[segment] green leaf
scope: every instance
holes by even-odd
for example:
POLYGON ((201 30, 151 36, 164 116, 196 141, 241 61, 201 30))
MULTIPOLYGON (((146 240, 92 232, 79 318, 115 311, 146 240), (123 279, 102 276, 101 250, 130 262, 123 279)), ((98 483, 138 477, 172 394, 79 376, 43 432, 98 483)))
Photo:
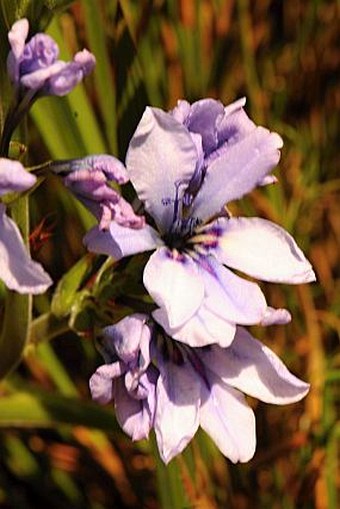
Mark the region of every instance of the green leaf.
POLYGON ((52 299, 51 306, 51 311, 55 316, 60 318, 69 315, 75 300, 76 295, 93 265, 94 256, 90 254, 87 254, 78 261, 61 279, 58 284, 52 299))
MULTIPOLYGON (((5 309, 3 319, 3 324, 0 339, 0 378, 6 376, 20 362, 28 337, 28 333, 31 319, 32 303, 32 297, 29 295, 23 295, 13 291, 8 291, 5 300, 5 309)), ((23 197, 14 203, 11 209, 12 213, 12 217, 17 223, 22 233, 24 241, 27 241, 29 224, 28 217, 28 197, 23 197)))
POLYGON ((101 112, 104 122, 106 138, 112 153, 117 154, 117 147, 116 104, 115 89, 109 54, 108 54, 105 27, 105 18, 107 6, 104 2, 99 6, 94 0, 83 0, 83 5, 88 35, 89 39, 90 49, 96 56, 96 66, 94 72, 94 79, 98 95, 98 99, 101 112))
POLYGON ((17 427, 21 428, 34 427, 45 428, 50 427, 54 427, 61 424, 74 425, 81 425, 106 431, 107 432, 116 432, 117 428, 117 424, 113 413, 101 407, 94 403, 83 401, 77 398, 69 397, 49 392, 37 391, 23 391, 1 398, 0 401, 0 427, 17 427))

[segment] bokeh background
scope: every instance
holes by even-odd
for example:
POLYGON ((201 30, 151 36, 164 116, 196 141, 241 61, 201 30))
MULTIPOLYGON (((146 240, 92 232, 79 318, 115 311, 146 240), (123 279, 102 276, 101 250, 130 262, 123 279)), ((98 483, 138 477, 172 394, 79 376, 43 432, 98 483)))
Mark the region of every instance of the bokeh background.
POLYGON ((255 458, 246 465, 232 465, 201 432, 183 455, 165 468, 155 454, 154 441, 133 443, 119 430, 111 408, 100 408, 90 402, 87 380, 101 361, 93 343, 97 327, 115 321, 140 302, 135 266, 117 267, 99 257, 87 256, 80 240, 94 220, 64 189, 56 177, 47 177, 31 199, 31 248, 35 258, 42 262, 59 285, 46 295, 35 298, 33 320, 23 362, 0 386, 0 507, 4 509, 37 509, 41 507, 72 509, 136 508, 337 509, 339 501, 340 301, 339 271, 340 227, 339 117, 340 95, 339 2, 327 0, 153 0, 1 1, 2 53, 9 51, 4 34, 13 21, 9 3, 17 5, 16 17, 28 16, 33 30, 46 29, 59 43, 63 58, 86 46, 98 57, 94 73, 66 98, 45 98, 36 103, 26 123, 27 164, 39 164, 51 159, 64 159, 105 152, 124 158, 127 145, 146 104, 170 109, 180 97, 192 101, 205 97, 214 97, 226 104, 246 95, 248 114, 257 122, 281 134, 285 144, 276 173, 279 184, 255 191, 249 197, 230 206, 235 214, 257 215, 275 221, 292 233, 313 264, 318 278, 315 284, 295 286, 262 284, 269 302, 276 307, 287 307, 294 316, 291 325, 252 329, 255 335, 276 352, 296 375, 312 383, 310 393, 304 401, 281 408, 249 400, 256 413, 258 444, 255 458))

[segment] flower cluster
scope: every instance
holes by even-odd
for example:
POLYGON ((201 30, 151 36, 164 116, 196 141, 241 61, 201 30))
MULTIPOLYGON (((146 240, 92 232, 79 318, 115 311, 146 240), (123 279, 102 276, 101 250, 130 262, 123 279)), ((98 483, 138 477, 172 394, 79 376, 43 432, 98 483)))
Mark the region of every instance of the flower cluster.
MULTIPOLYGON (((7 60, 7 68, 9 76, 14 88, 13 103, 6 116, 0 142, 0 196, 10 193, 26 191, 34 186, 37 180, 34 175, 26 171, 20 162, 8 159, 9 145, 14 130, 37 98, 46 95, 64 95, 71 91, 93 68, 95 64, 95 57, 86 50, 77 53, 72 62, 65 62, 58 60, 59 48, 51 37, 40 32, 26 42, 29 30, 28 20, 24 18, 14 23, 8 35, 10 50, 7 60)), ((6 213, 6 206, 0 201, 0 279, 5 283, 7 287, 20 293, 28 293, 35 294, 44 292, 52 283, 50 278, 41 265, 32 260, 23 241, 17 225, 6 213)), ((116 199, 118 208, 119 198, 116 199)))
MULTIPOLYGON (((118 421, 125 432, 134 440, 145 438, 154 430, 162 460, 167 463, 187 446, 200 426, 211 436, 223 454, 233 462, 246 462, 254 455, 256 442, 254 413, 246 403, 244 394, 279 405, 298 401, 307 394, 309 386, 291 374, 275 354, 250 335, 244 326, 284 324, 292 320, 288 310, 271 308, 256 280, 297 284, 315 281, 313 269, 292 237, 282 227, 261 218, 233 217, 228 207, 230 202, 241 198, 255 188, 277 182, 271 172, 280 159, 281 136, 251 122, 244 109, 245 98, 226 106, 214 99, 204 99, 190 104, 182 99, 170 113, 150 106, 146 109, 129 144, 125 165, 111 155, 102 154, 51 163, 45 166, 62 178, 64 184, 96 217, 98 224, 85 235, 84 242, 89 251, 109 255, 117 260, 144 252, 150 252, 143 270, 143 283, 155 306, 151 314, 133 314, 105 329, 99 343, 105 363, 96 370, 90 381, 91 396, 101 404, 113 403, 118 421), (137 196, 132 205, 118 193, 118 185, 132 183, 137 196)), ((0 195, 27 190, 35 184, 36 178, 18 163, 7 158, 10 139, 15 128, 34 100, 44 95, 65 95, 93 69, 96 58, 86 50, 77 53, 71 62, 60 61, 58 45, 46 34, 37 34, 27 41, 29 26, 25 18, 15 23, 9 33, 10 51, 7 62, 8 72, 14 88, 14 103, 6 118, 0 146, 0 195)), ((41 266, 30 258, 16 224, 6 213, 5 205, 0 203, 0 277, 9 288, 20 292, 37 293, 45 291, 52 282, 41 266)))
POLYGON ((155 430, 159 450, 163 461, 167 463, 185 448, 200 426, 211 436, 221 451, 233 462, 246 462, 254 455, 256 442, 254 413, 248 406, 242 392, 268 403, 285 404, 300 400, 308 391, 309 386, 291 374, 275 354, 255 339, 242 327, 237 327, 233 342, 227 349, 215 344, 201 348, 191 348, 168 337, 162 329, 144 315, 137 314, 125 318, 117 324, 104 329, 101 350, 107 363, 99 367, 89 381, 93 399, 103 404, 113 401, 117 418, 124 431, 135 440, 147 438, 151 429, 155 430))
POLYGON ((292 375, 274 353, 251 336, 243 326, 257 324, 266 325, 287 323, 292 319, 288 310, 269 307, 261 288, 253 279, 295 284, 313 281, 315 276, 310 264, 291 236, 278 225, 260 218, 232 217, 227 205, 253 189, 277 181, 270 172, 279 161, 282 141, 279 135, 254 124, 244 112, 244 98, 224 108, 218 100, 204 99, 191 104, 181 100, 175 109, 167 113, 157 108, 147 108, 131 140, 126 157, 126 171, 145 210, 147 221, 134 229, 113 219, 107 229, 97 225, 85 237, 84 241, 89 250, 119 259, 146 251, 152 252, 143 270, 143 283, 158 308, 149 315, 133 315, 104 330, 102 350, 106 364, 99 368, 89 381, 93 398, 101 403, 113 402, 119 424, 135 440, 147 437, 151 429, 155 430, 160 454, 166 463, 183 450, 200 426, 210 434, 222 452, 234 462, 250 460, 256 449, 254 412, 246 405, 242 392, 269 403, 282 404, 298 401, 308 392, 308 385, 292 375), (230 269, 240 272, 252 279, 242 277, 230 269))

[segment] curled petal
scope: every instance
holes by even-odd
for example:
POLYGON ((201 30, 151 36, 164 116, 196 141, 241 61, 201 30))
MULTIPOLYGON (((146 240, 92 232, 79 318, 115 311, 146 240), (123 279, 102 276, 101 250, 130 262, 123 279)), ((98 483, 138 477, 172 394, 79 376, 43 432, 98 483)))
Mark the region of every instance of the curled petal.
POLYGON ((243 395, 234 389, 221 382, 216 376, 210 374, 209 381, 211 387, 209 388, 202 384, 202 402, 199 413, 200 425, 212 438, 222 453, 234 463, 248 461, 254 456, 256 445, 255 422, 254 413, 248 406, 243 395))
POLYGON ((221 102, 213 99, 208 98, 197 101, 192 104, 188 115, 184 122, 190 132, 197 133, 202 137, 202 141, 204 152, 207 154, 216 148, 218 142, 217 119, 222 116, 224 112, 224 108, 221 102))
POLYGON ((93 400, 94 400, 103 405, 109 403, 113 398, 113 380, 123 374, 125 370, 122 362, 115 362, 113 363, 100 366, 96 371, 90 378, 89 385, 91 393, 93 400))
POLYGON ((144 269, 143 282, 148 291, 154 300, 160 307, 164 307, 168 315, 168 319, 170 327, 177 327, 183 324, 194 314, 201 304, 204 294, 204 286, 202 278, 198 271, 197 265, 186 255, 176 255, 165 247, 161 247, 151 256, 144 269))
POLYGON ((310 264, 292 237, 282 228, 270 221, 258 218, 239 218, 222 219, 217 222, 223 227, 223 234, 219 241, 217 255, 220 261, 228 266, 244 272, 261 280, 295 284, 315 281, 315 275, 310 264))
POLYGON ((26 171, 20 162, 12 160, 5 158, 0 158, 0 196, 7 193, 12 192, 18 192, 23 191, 33 186, 36 182, 36 177, 30 173, 26 171))
POLYGON ((107 350, 114 352, 126 363, 139 360, 140 365, 142 365, 146 368, 149 363, 149 346, 151 335, 150 327, 146 323, 147 315, 135 313, 136 314, 125 317, 116 324, 111 326, 105 327, 103 331, 103 343, 107 350), (144 354, 141 359, 140 357, 141 350, 144 354))
POLYGON ((147 398, 143 399, 135 399, 129 394, 125 386, 122 378, 121 378, 114 381, 114 395, 115 409, 117 420, 124 431, 134 440, 139 440, 147 438, 153 425, 155 406, 155 386, 153 380, 150 384, 147 398))
POLYGON ((260 324, 264 326, 277 325, 284 325, 290 322, 291 320, 291 316, 290 312, 286 309, 283 308, 275 309, 268 306, 264 316, 260 323, 260 324))
POLYGON ((264 402, 281 405, 298 401, 306 395, 310 385, 292 375, 275 353, 254 338, 243 327, 238 327, 234 340, 229 348, 223 349, 215 345, 206 350, 197 352, 206 367, 217 375, 225 383, 232 386, 249 395, 257 398, 264 402))
POLYGON ((20 293, 26 293, 37 294, 45 292, 52 282, 49 276, 44 270, 40 264, 32 260, 29 255, 24 244, 19 230, 16 224, 5 213, 5 206, 0 203, 0 278, 5 283, 7 287, 20 293))

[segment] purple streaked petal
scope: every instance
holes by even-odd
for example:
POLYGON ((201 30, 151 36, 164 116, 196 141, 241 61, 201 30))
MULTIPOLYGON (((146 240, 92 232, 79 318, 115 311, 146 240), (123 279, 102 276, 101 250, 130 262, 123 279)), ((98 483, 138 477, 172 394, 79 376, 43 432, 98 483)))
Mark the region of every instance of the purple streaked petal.
POLYGON ((188 364, 177 365, 171 362, 165 362, 160 358, 158 367, 160 371, 160 375, 158 379, 156 391, 157 402, 154 427, 159 451, 163 461, 167 464, 175 456, 183 451, 195 434, 199 425, 198 415, 200 402, 201 381, 190 365, 188 364))
POLYGON ((243 108, 246 101, 244 97, 243 99, 238 100, 224 108, 224 115, 220 117, 217 127, 218 131, 219 148, 217 152, 221 154, 228 150, 230 146, 241 141, 247 136, 256 130, 256 126, 254 122, 250 120, 243 108))
POLYGON ((0 279, 4 282, 7 287, 20 293, 26 293, 37 294, 45 292, 52 282, 49 276, 44 270, 40 264, 32 260, 24 244, 19 230, 14 221, 5 214, 6 207, 0 203, 0 279))
POLYGON ((100 223, 100 229, 108 229, 112 220, 121 226, 126 227, 132 229, 136 229, 141 230, 145 225, 145 220, 144 216, 136 215, 131 205, 123 198, 120 195, 117 202, 113 204, 109 203, 108 206, 104 203, 102 207, 102 213, 100 223), (105 212, 109 210, 111 211, 110 220, 109 220, 105 212))
POLYGON ((143 280, 145 287, 158 306, 164 307, 168 315, 168 319, 170 327, 177 327, 183 324, 194 314, 201 304, 204 294, 204 287, 203 280, 198 270, 197 266, 193 260, 186 255, 174 255, 167 247, 162 247, 152 254, 144 269, 143 280))
POLYGON ((111 364, 106 364, 99 367, 91 377, 89 381, 89 385, 91 394, 93 400, 103 405, 109 403, 113 398, 113 380, 118 377, 122 375, 125 371, 124 364, 118 361, 111 364))
POLYGON ((217 250, 217 256, 221 262, 231 267, 244 272, 253 277, 267 281, 296 284, 310 282, 315 280, 315 275, 310 264, 292 237, 282 228, 270 221, 258 218, 241 218, 220 219, 219 225, 223 225, 224 232, 219 241, 219 246, 217 250))
POLYGON ((29 40, 25 47, 20 59, 20 74, 25 75, 41 69, 49 67, 56 62, 59 55, 59 48, 55 41, 48 35, 43 33, 38 33, 29 40))
POLYGON ((85 236, 83 241, 88 250, 100 254, 105 254, 111 256, 117 260, 130 255, 155 249, 158 246, 163 244, 157 233, 153 228, 147 225, 140 229, 133 229, 121 226, 112 221, 108 231, 102 230, 97 226, 91 229, 85 236))
POLYGON ((138 400, 130 396, 124 384, 124 382, 121 378, 114 381, 113 390, 116 417, 118 422, 124 431, 130 436, 132 440, 140 440, 148 437, 150 431, 153 425, 155 402, 155 388, 154 384, 150 384, 148 395, 148 398, 138 400))
POLYGON ((202 271, 206 292, 205 303, 208 309, 223 318, 233 323, 237 323, 246 325, 250 325, 258 323, 264 318, 267 308, 266 300, 259 286, 255 283, 249 281, 240 277, 221 265, 211 256, 208 263, 212 270, 211 274, 205 270, 202 271))
POLYGON ((240 141, 233 144, 209 165, 201 188, 192 205, 192 214, 201 220, 205 221, 220 211, 224 205, 233 200, 240 198, 255 188, 278 162, 280 158, 280 153, 278 149, 282 147, 282 140, 277 133, 272 133, 262 127, 257 127, 254 131, 240 141))
POLYGON ((254 456, 256 445, 255 422, 255 417, 253 411, 248 406, 243 395, 231 387, 229 387, 214 375, 210 373, 209 377, 210 389, 202 384, 202 402, 199 415, 200 423, 201 427, 208 433, 222 453, 234 463, 248 461, 254 456))
POLYGON ((33 186, 36 182, 36 177, 32 174, 26 171, 20 162, 12 160, 5 158, 0 158, 0 196, 10 192, 18 192, 23 191, 33 186))
POLYGON ((186 322, 182 326, 175 328, 170 327, 168 321, 168 316, 164 308, 157 309, 151 314, 154 318, 172 338, 187 344, 192 347, 200 347, 215 343, 223 347, 229 346, 233 340, 236 330, 235 324, 231 323, 217 315, 205 306, 204 299, 197 312, 186 322))
POLYGON ((247 394, 267 403, 271 403, 281 405, 298 401, 306 395, 309 389, 309 385, 296 377, 291 373, 273 351, 254 338, 242 327, 238 327, 234 340, 229 348, 223 349, 216 345, 209 347, 209 349, 197 351, 197 353, 207 368, 213 372, 227 384, 232 386, 247 394))
POLYGON ((180 200, 195 170, 197 158, 197 151, 190 134, 185 127, 173 118, 171 114, 166 113, 159 109, 147 107, 130 143, 126 159, 126 166, 131 180, 139 197, 145 204, 146 209, 154 218, 162 233, 168 230, 173 220, 174 200, 178 198, 180 200), (178 186, 178 195, 176 198, 176 186, 178 186))
POLYGON ((216 126, 218 118, 223 116, 224 108, 221 102, 210 98, 204 99, 194 102, 191 106, 189 114, 185 120, 185 124, 188 128, 190 132, 197 133, 202 137, 202 141, 204 152, 208 154, 215 149, 218 143, 218 135, 216 126))

